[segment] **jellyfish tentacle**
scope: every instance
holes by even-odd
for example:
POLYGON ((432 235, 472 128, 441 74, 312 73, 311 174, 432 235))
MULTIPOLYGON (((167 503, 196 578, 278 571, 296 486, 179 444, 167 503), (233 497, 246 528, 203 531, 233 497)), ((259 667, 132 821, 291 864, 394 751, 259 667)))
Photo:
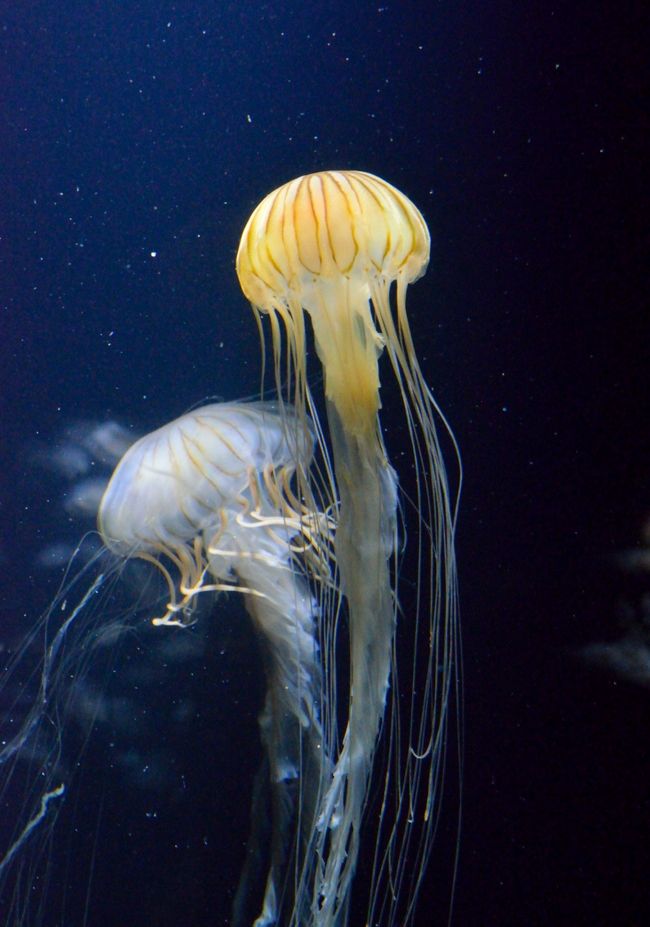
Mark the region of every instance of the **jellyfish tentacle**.
POLYGON ((397 482, 380 443, 344 437, 338 411, 329 403, 328 409, 341 511, 335 543, 342 588, 348 602, 351 670, 349 716, 342 749, 336 764, 336 773, 325 799, 319 822, 321 830, 321 852, 326 862, 314 892, 316 923, 336 924, 346 910, 359 847, 359 834, 379 726, 383 715, 390 671, 393 634, 395 622, 395 603, 390 579, 389 560, 394 550, 396 533, 397 482))

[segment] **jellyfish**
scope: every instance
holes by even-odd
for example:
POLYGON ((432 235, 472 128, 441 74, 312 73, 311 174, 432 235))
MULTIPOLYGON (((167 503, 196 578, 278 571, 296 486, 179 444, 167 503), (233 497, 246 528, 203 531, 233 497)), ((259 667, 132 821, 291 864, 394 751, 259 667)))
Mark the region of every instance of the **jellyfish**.
MULTIPOLYGON (((276 924, 285 908, 301 913, 299 897, 292 897, 290 871, 301 874, 328 761, 328 749, 320 721, 322 696, 316 621, 319 578, 328 576, 328 535, 331 530, 326 514, 305 507, 290 487, 297 461, 311 460, 314 440, 310 421, 293 419, 285 408, 281 417, 273 405, 260 403, 203 406, 140 440, 126 453, 110 480, 99 509, 98 524, 103 541, 115 554, 150 560, 164 575, 171 593, 164 615, 154 618, 155 625, 184 625, 191 617, 194 600, 202 592, 241 591, 248 612, 265 648, 268 680, 266 698, 259 722, 267 759, 272 809, 270 863, 257 925, 276 924), (180 577, 177 583, 165 563, 171 563, 180 577)), ((235 901, 234 923, 248 904, 246 879, 235 901)))
MULTIPOLYGON (((262 881, 256 925, 276 924, 293 912, 307 923, 298 889, 323 788, 330 771, 328 744, 321 722, 323 695, 317 618, 331 587, 331 542, 334 514, 304 507, 293 486, 297 458, 303 467, 313 454, 314 438, 312 424, 269 402, 207 404, 135 441, 118 464, 101 499, 97 520, 104 549, 119 562, 136 560, 152 563, 167 591, 165 607, 151 619, 157 628, 191 626, 201 600, 225 591, 241 594, 262 646, 267 683, 259 724, 265 758, 256 781, 253 831, 241 885, 235 897, 232 924, 249 923, 251 880, 262 881), (267 815, 269 826, 259 826, 267 815)), ((38 759, 32 747, 40 726, 61 715, 53 690, 57 663, 66 651, 73 651, 62 675, 74 678, 78 673, 80 654, 70 639, 106 578, 100 572, 49 642, 42 660, 38 692, 23 724, 0 750, 0 769, 11 769, 0 793, 8 789, 13 765, 22 755, 31 763, 38 759)), ((51 751, 41 761, 37 780, 52 787, 31 786, 26 823, 0 857, 0 879, 34 838, 34 833, 53 819, 68 785, 55 777, 51 751)), ((49 623, 60 601, 46 615, 49 623)))
POLYGON ((438 821, 440 790, 447 762, 446 747, 452 722, 459 726, 459 627, 457 580, 454 544, 458 497, 450 488, 443 457, 442 434, 458 460, 458 492, 462 474, 456 441, 424 378, 415 351, 406 308, 407 288, 427 270, 430 236, 422 214, 404 194, 377 176, 353 170, 318 172, 295 179, 268 194, 254 210, 243 231, 235 263, 239 281, 261 328, 264 316, 270 323, 275 380, 293 431, 296 420, 313 422, 327 474, 316 493, 308 459, 296 461, 301 496, 307 501, 329 495, 338 512, 333 547, 341 598, 332 614, 320 616, 330 643, 322 658, 332 767, 322 783, 310 848, 315 864, 300 890, 309 896, 286 923, 303 927, 343 927, 347 925, 366 807, 371 796, 375 815, 369 824, 374 856, 364 924, 410 924, 438 821), (403 470, 413 489, 400 508, 400 480, 389 459, 380 419, 380 359, 385 354, 402 402, 411 448, 410 465, 403 470), (321 364, 327 425, 320 419, 318 398, 309 385, 307 362, 309 339, 305 316, 309 316, 316 353, 321 364), (411 669, 401 694, 395 656, 396 632, 410 631, 413 649, 411 669), (349 682, 336 675, 341 624, 347 623, 349 682), (402 602, 399 585, 400 566, 408 560, 417 589, 402 602), (372 773, 382 727, 386 736, 384 782, 372 773), (415 539, 402 551, 403 525, 415 520, 415 539), (337 736, 336 719, 343 715, 342 734, 337 736))
MULTIPOLYGON (((0 798, 13 791, 12 772, 22 760, 39 772, 23 791, 21 823, 0 855, 0 882, 44 829, 50 827, 71 792, 58 741, 39 740, 41 731, 66 722, 69 698, 56 692, 58 681, 79 679, 95 654, 82 630, 90 612, 98 641, 120 632, 123 615, 111 607, 113 621, 102 636, 103 590, 120 576, 121 564, 149 564, 165 589, 164 605, 149 616, 158 634, 195 625, 203 603, 228 592, 241 596, 260 643, 266 685, 258 726, 264 756, 255 782, 248 851, 232 908, 232 927, 346 927, 350 922, 395 927, 412 923, 440 817, 442 783, 461 767, 449 760, 448 742, 460 726, 459 626, 454 542, 461 471, 456 442, 420 371, 406 311, 406 289, 425 271, 429 254, 429 230, 415 206, 392 186, 372 175, 350 171, 316 173, 289 183, 264 199, 245 227, 237 257, 237 272, 263 330, 263 315, 270 323, 277 400, 203 406, 143 437, 126 450, 103 494, 97 518, 103 549, 63 586, 43 620, 45 650, 30 677, 38 690, 23 721, 0 745, 0 770, 9 768, 0 798), (411 452, 395 470, 380 415, 380 375, 383 356, 400 399, 411 452), (322 367, 323 396, 311 388, 307 360, 312 338, 322 367), (457 491, 451 491, 443 458, 448 449, 458 455, 457 491), (367 879, 359 879, 362 839, 369 845, 367 879)), ((23 897, 15 896, 16 923, 26 923, 35 881, 29 868, 23 870, 23 897)))

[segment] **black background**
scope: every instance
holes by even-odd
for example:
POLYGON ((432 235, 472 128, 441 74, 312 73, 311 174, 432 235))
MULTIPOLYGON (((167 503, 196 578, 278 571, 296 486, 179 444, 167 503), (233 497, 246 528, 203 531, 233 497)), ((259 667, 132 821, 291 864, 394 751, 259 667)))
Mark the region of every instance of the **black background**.
MULTIPOLYGON (((424 212, 434 238, 430 271, 410 294, 411 320, 425 373, 463 448, 465 483, 458 545, 465 658, 465 787, 461 855, 453 923, 460 925, 642 925, 648 915, 648 688, 587 664, 579 648, 620 635, 621 601, 632 594, 611 562, 615 553, 638 544, 648 509, 647 202, 644 173, 647 150, 647 18, 641 4, 504 2, 356 3, 65 3, 0 4, 0 225, 0 342, 2 583, 0 605, 9 622, 40 612, 56 580, 34 566, 37 550, 62 532, 56 487, 34 465, 31 447, 56 445, 57 435, 73 420, 115 417, 140 429, 156 426, 208 395, 232 399, 256 393, 259 375, 257 332, 234 275, 234 257, 242 225, 260 196, 295 175, 333 166, 376 172, 405 191, 424 212)), ((240 757, 232 702, 217 712, 230 734, 197 731, 196 740, 222 737, 220 770, 201 774, 228 793, 169 814, 181 849, 167 851, 168 835, 153 838, 154 853, 144 858, 135 850, 141 807, 121 807, 124 831, 113 848, 132 876, 118 885, 99 873, 89 923, 220 924, 210 909, 229 891, 239 866, 227 843, 240 826, 245 837, 248 811, 237 787, 255 769, 255 706, 246 709, 251 758, 240 757), (210 854, 198 862, 188 849, 210 828, 210 854), (163 866, 169 866, 164 904, 151 885, 163 866)), ((444 923, 445 914, 432 868, 430 894, 417 923, 444 923)), ((210 695, 212 712, 230 691, 220 679, 210 695)))

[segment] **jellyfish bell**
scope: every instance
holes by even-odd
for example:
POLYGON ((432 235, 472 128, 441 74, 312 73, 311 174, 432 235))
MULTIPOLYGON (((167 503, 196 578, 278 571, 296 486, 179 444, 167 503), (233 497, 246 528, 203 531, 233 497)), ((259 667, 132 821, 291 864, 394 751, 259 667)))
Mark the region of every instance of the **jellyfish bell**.
MULTIPOLYGON (((406 311, 406 288, 425 272, 429 256, 429 232, 420 211, 398 190, 378 177, 360 171, 323 171, 295 179, 265 196, 244 227, 236 262, 240 283, 256 314, 269 317, 277 388, 300 416, 312 415, 324 458, 331 452, 339 509, 334 547, 349 629, 350 672, 345 732, 333 749, 333 769, 321 798, 313 852, 320 861, 310 886, 310 924, 326 927, 346 925, 378 735, 388 706, 392 709, 388 750, 396 754, 386 765, 383 800, 374 823, 376 847, 367 904, 367 923, 406 924, 412 919, 435 828, 449 726, 458 679, 458 614, 454 538, 457 503, 450 492, 438 432, 441 425, 457 455, 460 488, 460 460, 455 442, 421 372, 406 311), (412 608, 400 602, 397 554, 398 476, 389 461, 380 421, 380 356, 386 352, 402 401, 410 437, 415 478, 417 590, 412 608), (399 706, 397 667, 392 667, 393 699, 386 705, 399 611, 399 634, 410 631, 414 650, 407 711, 399 706), (308 386, 306 316, 310 318, 316 350, 323 369, 329 440, 318 421, 317 404, 308 386), (410 741, 401 751, 395 733, 402 723, 410 741), (424 664, 424 682, 414 668, 424 664)), ((336 680, 336 653, 325 653, 325 687, 332 699, 344 699, 336 680)), ((307 498, 311 479, 308 467, 298 468, 299 481, 307 498)), ((339 610, 328 618, 335 624, 339 610)))
POLYGON ((397 321, 399 333, 411 344, 405 307, 406 286, 419 278, 427 269, 431 239, 424 219, 412 203, 391 185, 377 177, 356 170, 311 174, 292 181, 265 197, 245 226, 237 256, 237 270, 243 291, 255 308, 264 313, 277 313, 285 325, 297 372, 297 387, 302 384, 304 335, 303 309, 312 321, 317 352, 324 368, 326 396, 335 404, 347 428, 362 431, 375 423, 374 416, 379 408, 378 359, 385 345, 396 351, 395 327, 388 299, 390 285, 397 281, 397 321))
POLYGON ((303 430, 286 429, 286 416, 281 419, 272 403, 226 404, 208 405, 191 412, 137 441, 122 458, 105 491, 98 512, 99 532, 107 548, 122 557, 138 556, 156 564, 168 580, 171 598, 165 615, 155 621, 160 624, 183 623, 182 613, 191 610, 194 598, 200 593, 230 588, 226 578, 243 569, 241 560, 262 558, 246 548, 253 547, 256 534, 261 544, 265 530, 273 527, 272 541, 307 529, 307 521, 315 516, 305 512, 289 490, 297 456, 310 458, 313 441, 308 422, 303 430), (178 602, 176 585, 161 558, 165 557, 180 573, 178 602), (208 576, 221 578, 222 584, 205 581, 208 576))

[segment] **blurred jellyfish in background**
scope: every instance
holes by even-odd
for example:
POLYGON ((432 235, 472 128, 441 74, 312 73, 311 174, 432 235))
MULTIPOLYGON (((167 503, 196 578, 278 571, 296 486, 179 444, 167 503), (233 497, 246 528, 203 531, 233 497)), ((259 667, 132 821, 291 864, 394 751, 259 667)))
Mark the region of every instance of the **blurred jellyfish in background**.
POLYGON ((625 681, 650 688, 650 517, 643 526, 640 542, 633 548, 621 552, 614 560, 619 573, 616 585, 623 586, 616 608, 617 618, 617 635, 611 640, 594 641, 582 647, 578 655, 590 665, 615 674, 625 681))
MULTIPOLYGON (((418 363, 406 309, 406 289, 425 272, 429 257, 429 233, 421 213, 402 193, 378 177, 358 171, 327 171, 301 177, 268 194, 254 211, 243 232, 237 257, 239 281, 256 314, 270 322, 275 383, 289 410, 288 430, 295 431, 294 421, 314 420, 327 480, 315 482, 309 459, 298 461, 298 485, 308 505, 338 507, 334 549, 338 587, 344 598, 320 618, 324 627, 325 727, 333 772, 326 774, 312 829, 306 868, 295 875, 301 900, 286 923, 335 927, 347 924, 362 835, 364 811, 371 797, 374 815, 366 823, 373 863, 369 886, 359 886, 366 899, 365 924, 407 924, 412 920, 439 813, 439 792, 445 771, 449 721, 458 721, 459 635, 454 537, 457 500, 449 489, 437 428, 439 424, 461 468, 455 441, 429 390, 418 363), (400 394, 412 452, 402 473, 411 483, 412 498, 402 500, 409 546, 399 551, 399 478, 389 459, 380 420, 380 357, 387 354, 386 370, 400 394), (323 374, 327 427, 318 414, 319 403, 308 386, 308 316, 323 374), (410 667, 400 675, 395 659, 395 632, 410 640, 410 667), (415 587, 406 599, 399 588, 401 558, 409 563, 415 587), (372 777, 376 748, 382 727, 388 760, 372 777), (349 648, 349 679, 336 675, 349 648), (392 680, 392 702, 386 697, 392 680)), ((256 924, 274 923, 261 915, 256 924)))
MULTIPOLYGON (((30 459, 41 469, 55 475, 59 485, 55 488, 65 515, 57 520, 57 538, 38 550, 35 557, 36 566, 52 569, 63 568, 68 563, 85 531, 94 531, 100 501, 114 467, 138 435, 115 420, 101 421, 81 421, 70 424, 47 446, 41 444, 31 450, 30 459)), ((84 557, 90 554, 92 545, 88 542, 83 549, 84 557)))

